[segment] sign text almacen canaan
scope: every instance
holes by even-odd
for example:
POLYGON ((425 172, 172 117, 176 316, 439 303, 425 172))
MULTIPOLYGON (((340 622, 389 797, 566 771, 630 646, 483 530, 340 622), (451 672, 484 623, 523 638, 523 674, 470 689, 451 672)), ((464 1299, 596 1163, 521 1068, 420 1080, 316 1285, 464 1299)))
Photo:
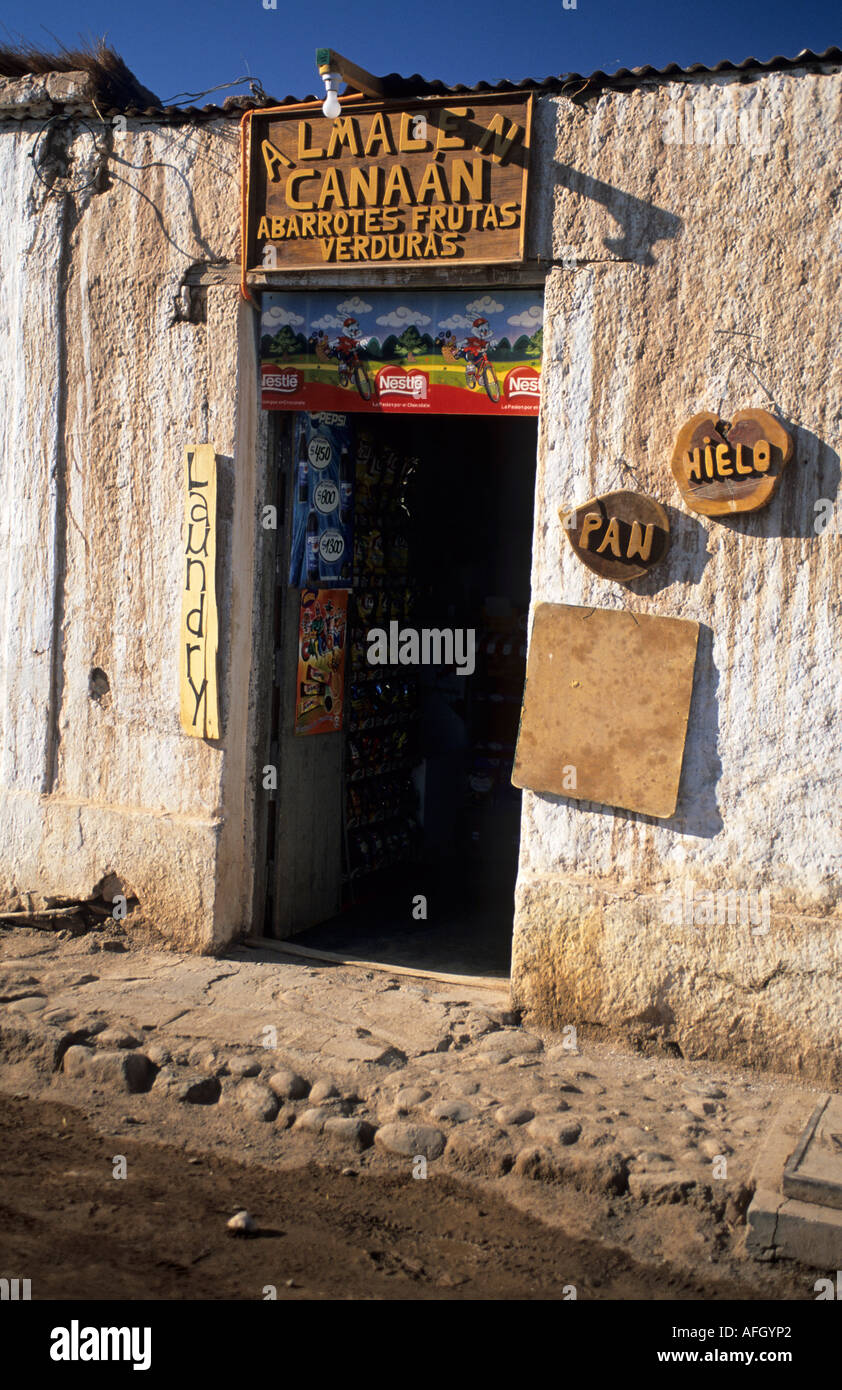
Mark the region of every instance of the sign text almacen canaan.
POLYGON ((465 105, 433 99, 391 107, 373 103, 346 104, 340 117, 331 121, 308 109, 306 116, 284 108, 250 113, 245 128, 248 181, 245 246, 246 271, 296 270, 373 264, 498 263, 521 261, 524 253, 524 215, 530 139, 531 96, 519 95, 503 100, 473 100, 465 105))

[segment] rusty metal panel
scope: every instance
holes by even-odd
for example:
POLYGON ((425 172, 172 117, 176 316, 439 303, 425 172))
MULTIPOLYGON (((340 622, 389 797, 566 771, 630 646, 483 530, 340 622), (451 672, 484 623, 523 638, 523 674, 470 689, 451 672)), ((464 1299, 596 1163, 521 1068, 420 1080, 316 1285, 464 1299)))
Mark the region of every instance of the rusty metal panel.
POLYGON ((529 651, 520 731, 512 779, 515 786, 605 804, 665 819, 675 812, 690 705, 699 626, 696 622, 632 612, 543 603, 536 608, 529 651))

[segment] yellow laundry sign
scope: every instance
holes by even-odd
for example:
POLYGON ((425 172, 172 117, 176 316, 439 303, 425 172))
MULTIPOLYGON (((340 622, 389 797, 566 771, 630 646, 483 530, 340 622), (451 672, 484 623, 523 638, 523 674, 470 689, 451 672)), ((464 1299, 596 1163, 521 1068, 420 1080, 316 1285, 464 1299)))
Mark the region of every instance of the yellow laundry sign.
POLYGON ((213 739, 219 738, 218 699, 216 661, 218 641, 218 620, 215 590, 216 538, 216 455, 212 445, 186 446, 184 458, 185 502, 182 555, 182 604, 179 640, 180 716, 182 729, 190 736, 213 739))

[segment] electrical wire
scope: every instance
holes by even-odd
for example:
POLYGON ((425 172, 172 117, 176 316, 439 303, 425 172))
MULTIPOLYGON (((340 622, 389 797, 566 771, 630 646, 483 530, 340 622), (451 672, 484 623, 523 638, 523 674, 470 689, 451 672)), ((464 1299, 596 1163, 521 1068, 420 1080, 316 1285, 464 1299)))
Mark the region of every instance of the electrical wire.
POLYGON ((182 92, 162 103, 163 107, 180 105, 186 102, 194 102, 200 98, 222 90, 242 85, 248 84, 252 97, 258 101, 267 101, 268 97, 260 81, 247 74, 232 81, 220 84, 204 91, 193 93, 182 92))

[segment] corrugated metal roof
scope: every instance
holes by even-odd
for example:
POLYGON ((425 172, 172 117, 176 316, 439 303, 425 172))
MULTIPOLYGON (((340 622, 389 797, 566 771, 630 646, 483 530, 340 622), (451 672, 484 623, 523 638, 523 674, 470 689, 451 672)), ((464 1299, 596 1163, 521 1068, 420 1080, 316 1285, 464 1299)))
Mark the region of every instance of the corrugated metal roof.
MULTIPOLYGON (((684 80, 701 76, 727 73, 758 74, 796 69, 812 69, 842 64, 842 48, 830 47, 820 54, 805 49, 794 58, 777 56, 765 61, 750 56, 737 64, 724 59, 712 68, 700 63, 684 67, 672 62, 660 69, 647 65, 631 69, 621 68, 610 74, 600 69, 588 75, 570 73, 538 79, 528 77, 518 81, 479 82, 471 86, 461 84, 451 85, 416 74, 408 77, 393 73, 383 78, 386 99, 406 99, 425 96, 475 95, 521 91, 563 95, 583 101, 606 89, 630 88, 655 80, 684 80)), ((303 97, 287 96, 282 99, 268 97, 264 100, 257 100, 250 96, 234 96, 227 98, 222 106, 208 105, 202 107, 152 106, 144 108, 127 107, 124 115, 177 121, 239 116, 242 112, 323 100, 321 95, 303 97)))

